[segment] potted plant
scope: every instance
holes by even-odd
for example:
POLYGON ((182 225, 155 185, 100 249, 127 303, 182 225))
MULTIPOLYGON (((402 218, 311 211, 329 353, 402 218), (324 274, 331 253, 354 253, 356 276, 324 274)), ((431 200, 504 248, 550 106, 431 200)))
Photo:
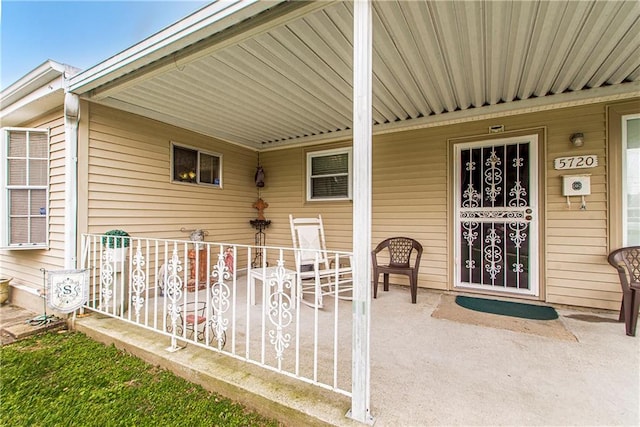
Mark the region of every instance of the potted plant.
POLYGON ((116 272, 120 272, 122 267, 120 264, 125 260, 127 248, 130 246, 130 235, 125 231, 116 229, 105 232, 102 238, 102 245, 106 248, 108 259, 114 261, 116 266, 116 272))
POLYGON ((3 304, 9 300, 10 288, 10 281, 13 279, 9 277, 0 276, 0 305, 3 304))

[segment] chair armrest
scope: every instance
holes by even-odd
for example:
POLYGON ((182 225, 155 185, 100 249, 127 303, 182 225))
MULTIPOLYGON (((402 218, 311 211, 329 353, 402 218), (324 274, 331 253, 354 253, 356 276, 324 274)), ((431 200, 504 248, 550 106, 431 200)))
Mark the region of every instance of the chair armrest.
MULTIPOLYGON (((343 256, 339 258, 339 270, 346 269, 344 270, 349 270, 352 268, 353 264, 353 256, 349 255, 347 258, 347 256, 343 256), (344 262, 343 261, 348 259, 348 267, 346 267, 344 262)), ((329 266, 331 270, 335 269, 336 262, 336 258, 335 257, 331 257, 330 259, 329 257, 329 266)))
POLYGON ((419 268, 420 263, 423 252, 423 250, 420 246, 419 248, 416 248, 416 257, 415 261, 414 266, 413 268, 417 271, 419 268))
POLYGON ((374 269, 378 267, 377 258, 377 254, 383 250, 388 248, 388 244, 390 240, 391 239, 385 239, 385 240, 379 243, 376 247, 371 253, 372 259, 372 265, 374 269))
POLYGON ((372 251, 372 255, 375 255, 384 249, 388 247, 388 240, 390 239, 387 239, 377 245, 375 249, 372 251))
POLYGON ((625 248, 621 248, 612 252, 608 255, 607 259, 610 265, 616 269, 618 273, 621 286, 624 292, 630 288, 629 279, 627 275, 627 269, 622 260, 618 259, 621 255, 625 248))
POLYGON ((377 267, 377 259, 376 255, 377 253, 375 250, 371 252, 372 264, 373 269, 375 270, 377 267))

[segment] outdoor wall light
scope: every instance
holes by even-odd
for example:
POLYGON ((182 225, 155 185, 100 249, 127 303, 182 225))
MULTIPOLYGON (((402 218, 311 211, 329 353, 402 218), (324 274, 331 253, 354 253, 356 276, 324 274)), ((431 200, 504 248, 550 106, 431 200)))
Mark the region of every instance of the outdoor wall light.
POLYGON ((571 135, 570 140, 572 144, 576 147, 582 147, 584 144, 584 137, 583 133, 575 133, 571 135))

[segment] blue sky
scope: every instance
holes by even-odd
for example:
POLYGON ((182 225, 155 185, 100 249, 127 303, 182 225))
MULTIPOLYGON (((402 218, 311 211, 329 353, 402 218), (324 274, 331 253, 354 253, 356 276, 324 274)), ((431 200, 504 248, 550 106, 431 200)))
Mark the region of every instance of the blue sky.
POLYGON ((196 11, 210 2, 185 0, 181 1, 142 0, 134 1, 58 1, 0 0, 0 88, 4 89, 49 59, 85 70, 122 51, 196 11))

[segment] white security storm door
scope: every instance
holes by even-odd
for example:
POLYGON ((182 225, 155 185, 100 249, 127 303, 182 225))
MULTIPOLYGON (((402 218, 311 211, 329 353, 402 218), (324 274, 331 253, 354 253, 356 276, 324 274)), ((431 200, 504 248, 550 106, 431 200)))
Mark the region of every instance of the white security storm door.
POLYGON ((455 195, 456 199, 455 220, 455 252, 456 268, 455 287, 531 295, 538 295, 538 252, 537 135, 461 144, 455 147, 455 195))

